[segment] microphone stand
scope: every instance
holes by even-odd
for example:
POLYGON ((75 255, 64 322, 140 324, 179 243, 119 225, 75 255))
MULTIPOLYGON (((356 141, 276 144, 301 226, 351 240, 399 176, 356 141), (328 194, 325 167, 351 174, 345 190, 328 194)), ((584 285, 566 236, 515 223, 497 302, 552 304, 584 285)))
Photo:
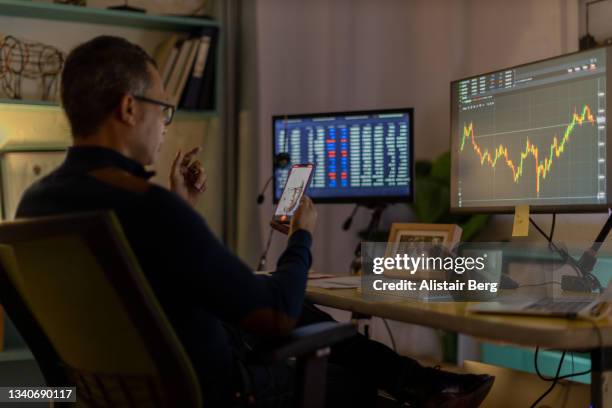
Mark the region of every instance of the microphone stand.
POLYGON ((271 228, 270 229, 266 246, 262 254, 259 259, 258 264, 256 271, 263 271, 266 265, 267 261, 267 254, 269 250, 271 243, 272 237, 274 230, 275 229, 271 228))
MULTIPOLYGON (((366 207, 373 209, 370 221, 365 231, 365 240, 369 239, 371 235, 379 226, 382 214, 387 207, 389 205, 385 203, 374 204, 366 205, 366 207)), ((361 240, 357 245, 354 252, 355 257, 351 263, 350 268, 351 274, 356 275, 360 275, 362 267, 361 252, 361 240)))

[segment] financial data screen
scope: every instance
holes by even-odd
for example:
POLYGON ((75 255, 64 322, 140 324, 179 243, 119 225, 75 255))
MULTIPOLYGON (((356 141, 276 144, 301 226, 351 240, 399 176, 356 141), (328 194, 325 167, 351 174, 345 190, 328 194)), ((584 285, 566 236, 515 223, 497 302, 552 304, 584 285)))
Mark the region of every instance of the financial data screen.
POLYGON ((313 169, 312 165, 304 167, 293 167, 289 174, 288 179, 276 209, 275 216, 292 216, 297 209, 313 169))
MULTIPOLYGON (((343 202, 378 200, 407 201, 412 198, 412 110, 406 110, 295 116, 277 116, 273 118, 274 144, 274 153, 288 152, 290 156, 291 164, 313 163, 315 167, 307 194, 316 201, 343 202)), ((274 194, 275 202, 279 199, 286 181, 290 166, 283 169, 276 169, 274 175, 274 194)))
POLYGON ((451 86, 451 208, 464 208, 494 209, 504 207, 508 209, 521 204, 561 211, 572 208, 604 208, 609 199, 607 167, 608 156, 606 117, 607 99, 606 66, 609 51, 605 48, 598 48, 453 82, 451 86))

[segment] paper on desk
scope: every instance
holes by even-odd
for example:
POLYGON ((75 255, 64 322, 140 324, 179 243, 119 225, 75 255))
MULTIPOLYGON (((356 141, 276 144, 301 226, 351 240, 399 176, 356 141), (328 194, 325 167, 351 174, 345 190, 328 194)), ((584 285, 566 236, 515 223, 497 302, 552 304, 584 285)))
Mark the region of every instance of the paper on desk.
POLYGON ((309 281, 308 284, 311 287, 315 287, 329 289, 339 289, 360 288, 361 284, 361 276, 344 276, 342 277, 328 278, 322 279, 318 279, 309 281))
POLYGON ((319 279, 332 278, 336 275, 318 273, 314 273, 313 274, 312 269, 308 276, 308 279, 319 279))
MULTIPOLYGON (((308 279, 312 279, 331 278, 335 276, 336 275, 327 274, 315 273, 311 268, 308 275, 308 279)), ((262 275, 266 276, 271 275, 276 271, 274 270, 263 270, 261 271, 255 271, 253 272, 257 275, 262 275)))

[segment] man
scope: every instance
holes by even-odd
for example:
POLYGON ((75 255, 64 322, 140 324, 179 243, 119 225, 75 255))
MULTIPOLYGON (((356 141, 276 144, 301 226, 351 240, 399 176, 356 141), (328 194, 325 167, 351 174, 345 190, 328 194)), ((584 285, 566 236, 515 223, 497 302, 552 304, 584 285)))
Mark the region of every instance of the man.
MULTIPOLYGON (((285 335, 296 325, 331 319, 327 315, 304 301, 307 272, 311 263, 310 247, 317 216, 311 200, 304 199, 293 219, 287 247, 279 259, 276 272, 270 277, 257 276, 215 238, 193 207, 206 187, 206 177, 196 156, 200 148, 183 153, 179 151, 172 165, 169 191, 146 181, 152 175, 143 168, 155 162, 173 113, 154 61, 139 47, 119 38, 102 36, 81 45, 69 54, 62 74, 61 99, 71 127, 74 143, 60 167, 28 189, 18 208, 18 217, 27 217, 105 209, 115 211, 144 272, 190 357, 198 374, 207 406, 226 406, 245 391, 261 403, 290 390, 291 368, 285 365, 277 367, 246 367, 239 357, 246 341, 265 341, 265 337, 285 335)), ((373 406, 377 388, 384 388, 396 396, 422 406, 475 406, 483 399, 492 383, 490 376, 460 376, 421 366, 414 361, 399 356, 385 346, 358 335, 332 348, 330 359, 329 405, 353 400, 352 405, 373 406)))

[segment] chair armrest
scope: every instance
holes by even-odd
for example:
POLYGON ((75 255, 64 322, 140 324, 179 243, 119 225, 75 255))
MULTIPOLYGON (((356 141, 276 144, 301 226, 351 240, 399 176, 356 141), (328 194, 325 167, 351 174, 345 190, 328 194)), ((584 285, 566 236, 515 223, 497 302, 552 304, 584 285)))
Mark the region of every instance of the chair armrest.
POLYGON ((323 322, 297 328, 288 336, 269 343, 264 347, 259 347, 251 352, 247 358, 250 362, 263 364, 278 361, 284 360, 290 357, 297 357, 314 352, 320 349, 328 347, 352 336, 357 333, 355 327, 349 323, 323 322))

